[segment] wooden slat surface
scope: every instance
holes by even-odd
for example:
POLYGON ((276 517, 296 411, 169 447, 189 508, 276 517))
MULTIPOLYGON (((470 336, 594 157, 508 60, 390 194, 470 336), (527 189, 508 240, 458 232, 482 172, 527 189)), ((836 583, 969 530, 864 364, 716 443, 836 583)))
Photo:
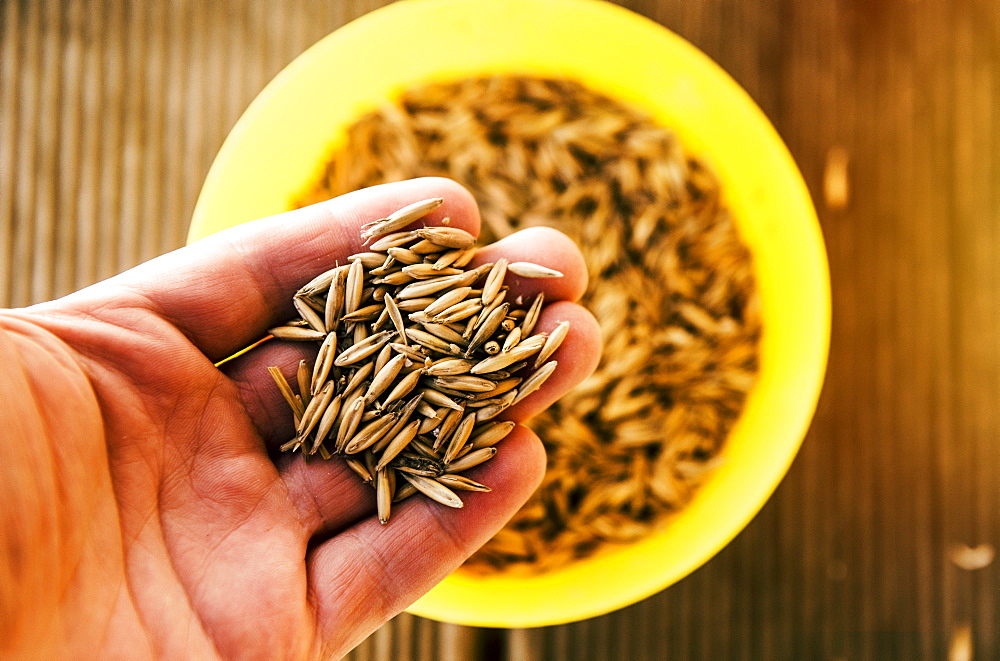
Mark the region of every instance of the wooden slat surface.
MULTIPOLYGON (((535 630, 489 632, 400 616, 351 653, 351 659, 876 659, 945 658, 954 631, 969 626, 977 659, 1000 658, 1000 561, 975 571, 961 570, 948 559, 953 544, 1000 544, 1000 50, 1000 4, 992 0, 689 0, 629 0, 621 4, 657 20, 690 40, 726 68, 762 106, 790 147, 816 199, 831 260, 834 310, 832 353, 827 381, 811 432, 787 479, 753 523, 710 563, 677 585, 635 606, 586 622, 535 630), (822 180, 845 152, 850 198, 844 207, 825 204, 822 180)), ((385 2, 354 0, 267 2, 0 1, 0 305, 17 306, 58 296, 181 245, 201 182, 225 135, 259 89, 297 54, 329 31, 385 2)))

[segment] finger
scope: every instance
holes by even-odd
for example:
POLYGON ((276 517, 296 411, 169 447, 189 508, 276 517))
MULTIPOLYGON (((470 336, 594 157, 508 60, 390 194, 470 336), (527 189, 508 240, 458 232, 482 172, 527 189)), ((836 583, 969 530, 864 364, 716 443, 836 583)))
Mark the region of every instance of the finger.
POLYGON ((277 459, 276 463, 279 473, 284 481, 289 495, 296 507, 303 527, 311 538, 325 539, 366 517, 372 516, 376 512, 375 491, 371 485, 363 481, 339 456, 326 461, 318 457, 307 463, 300 453, 291 454, 285 453, 277 459))
POLYGON ((508 270, 504 283, 510 287, 506 300, 513 301, 520 295, 527 306, 538 292, 544 293, 546 303, 561 300, 577 301, 586 289, 588 280, 587 269, 580 250, 572 240, 563 233, 549 227, 533 227, 515 233, 495 243, 481 248, 471 265, 494 262, 502 256, 510 262, 533 262, 561 272, 564 276, 551 278, 524 278, 508 270))
POLYGON ((425 178, 366 188, 319 204, 247 223, 218 233, 125 272, 97 287, 89 288, 58 301, 58 305, 100 309, 113 297, 117 307, 136 300, 177 327, 208 357, 217 362, 259 339, 268 328, 293 315, 292 294, 315 275, 343 262, 348 255, 361 251, 360 225, 381 218, 414 201, 441 196, 445 203, 418 222, 437 225, 447 215, 452 225, 478 235, 479 213, 472 196, 456 182, 440 178, 425 178))
POLYGON ((538 439, 529 429, 518 426, 503 443, 503 450, 492 460, 470 475, 492 487, 491 493, 462 492, 463 509, 451 509, 417 495, 395 506, 390 522, 384 527, 372 516, 317 547, 307 560, 309 589, 313 596, 319 636, 330 656, 337 657, 345 653, 382 623, 406 607, 450 573, 500 529, 527 499, 540 482, 545 465, 544 452, 538 439))
POLYGON ((300 395, 297 383, 297 371, 300 360, 305 360, 307 365, 313 367, 318 350, 318 344, 313 342, 297 342, 272 339, 222 365, 218 368, 231 379, 237 388, 240 400, 270 452, 274 452, 281 445, 295 435, 292 410, 267 369, 271 366, 278 367, 292 390, 300 395))
MULTIPOLYGON (((506 419, 518 421, 526 420, 542 411, 590 376, 595 370, 600 359, 602 342, 599 324, 590 312, 579 305, 561 300, 543 309, 535 331, 550 333, 564 320, 570 323, 569 331, 561 344, 545 361, 558 361, 557 367, 539 389, 526 397, 508 410, 502 417, 506 419)), ((534 371, 534 358, 522 372, 525 378, 534 371)))

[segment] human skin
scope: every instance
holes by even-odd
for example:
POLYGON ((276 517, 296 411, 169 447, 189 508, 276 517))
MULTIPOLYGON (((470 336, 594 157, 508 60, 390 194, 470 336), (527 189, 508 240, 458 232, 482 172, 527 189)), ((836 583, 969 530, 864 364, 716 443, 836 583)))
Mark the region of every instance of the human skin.
MULTIPOLYGON (((287 408, 264 368, 279 364, 289 376, 310 349, 301 344, 270 341, 216 368, 215 364, 267 334, 266 329, 292 316, 291 296, 303 283, 360 248, 359 225, 419 199, 442 196, 446 202, 426 219, 478 232, 479 214, 469 193, 452 181, 432 178, 374 187, 310 207, 227 230, 59 300, 0 315, 0 657, 59 659, 338 658, 452 571, 512 516, 541 480, 545 454, 535 434, 518 424, 495 458, 469 473, 494 491, 464 494, 465 508, 452 510, 417 496, 397 505, 387 527, 377 523, 372 492, 339 459, 305 464, 299 455, 281 455, 276 448, 294 434, 287 408)), ((593 318, 575 303, 587 284, 582 258, 571 241, 551 229, 522 232, 484 250, 482 258, 532 259, 565 273, 560 279, 515 282, 523 294, 543 289, 550 304, 538 324, 541 331, 569 319, 573 329, 555 356, 560 366, 544 387, 511 409, 510 419, 521 421, 542 409, 593 371, 599 354, 599 335, 593 318)))

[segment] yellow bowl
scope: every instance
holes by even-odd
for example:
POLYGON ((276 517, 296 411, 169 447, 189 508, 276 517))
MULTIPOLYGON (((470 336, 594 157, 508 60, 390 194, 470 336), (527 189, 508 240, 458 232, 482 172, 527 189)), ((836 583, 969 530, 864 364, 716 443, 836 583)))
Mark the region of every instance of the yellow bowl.
POLYGON ((829 345, 830 297, 827 264, 821 233, 805 184, 779 136, 752 100, 729 76, 696 48, 657 24, 616 6, 593 0, 406 0, 366 15, 321 40, 282 71, 255 100, 232 131, 211 168, 194 213, 189 240, 256 218, 288 210, 291 198, 311 182, 352 121, 412 84, 489 73, 519 73, 570 77, 641 108, 678 133, 688 149, 706 159, 721 179, 724 193, 754 257, 764 319, 760 378, 724 450, 725 462, 696 494, 693 502, 658 533, 638 543, 606 552, 545 575, 480 577, 458 570, 412 606, 409 612, 439 620, 477 626, 532 627, 575 621, 615 610, 662 590, 702 565, 730 541, 758 512, 788 470, 808 427, 821 388, 829 345))

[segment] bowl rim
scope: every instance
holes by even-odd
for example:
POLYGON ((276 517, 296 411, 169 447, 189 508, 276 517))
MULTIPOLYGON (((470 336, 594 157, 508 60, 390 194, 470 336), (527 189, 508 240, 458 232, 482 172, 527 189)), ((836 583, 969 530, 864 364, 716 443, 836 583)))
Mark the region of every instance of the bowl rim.
MULTIPOLYGON (((401 23, 478 15, 492 7, 492 30, 509 29, 526 16, 551 16, 563 12, 593 26, 596 22, 643 36, 643 48, 670 53, 692 69, 701 82, 718 87, 772 151, 769 155, 784 167, 786 192, 799 203, 804 235, 810 244, 807 251, 813 261, 817 286, 810 324, 816 331, 810 347, 812 361, 794 419, 788 426, 798 429, 769 462, 770 471, 743 504, 736 524, 702 535, 695 551, 668 575, 645 583, 623 586, 598 598, 580 598, 547 575, 526 577, 520 587, 524 599, 520 609, 511 603, 500 612, 458 610, 447 602, 450 594, 468 594, 470 590, 497 590, 503 584, 522 579, 509 576, 489 578, 473 577, 461 572, 452 575, 407 610, 412 613, 438 620, 473 626, 514 627, 544 626, 580 620, 622 608, 667 588, 704 564, 741 532, 762 508, 789 469, 806 434, 822 388, 829 351, 831 306, 828 265, 819 223, 807 188, 790 154, 768 119, 743 89, 705 54, 660 24, 618 6, 598 0, 404 0, 363 15, 321 39, 280 72, 255 99, 230 133, 212 166, 196 204, 188 241, 207 234, 220 204, 220 194, 230 185, 225 178, 235 161, 244 158, 241 148, 289 87, 346 44, 396 27, 401 23), (506 25, 495 11, 498 6, 510 12, 506 25)), ((690 135, 681 136, 687 150, 697 153, 690 145, 690 135)), ((274 213, 274 208, 246 219, 274 213)), ((695 502, 703 496, 699 490, 695 502)))

